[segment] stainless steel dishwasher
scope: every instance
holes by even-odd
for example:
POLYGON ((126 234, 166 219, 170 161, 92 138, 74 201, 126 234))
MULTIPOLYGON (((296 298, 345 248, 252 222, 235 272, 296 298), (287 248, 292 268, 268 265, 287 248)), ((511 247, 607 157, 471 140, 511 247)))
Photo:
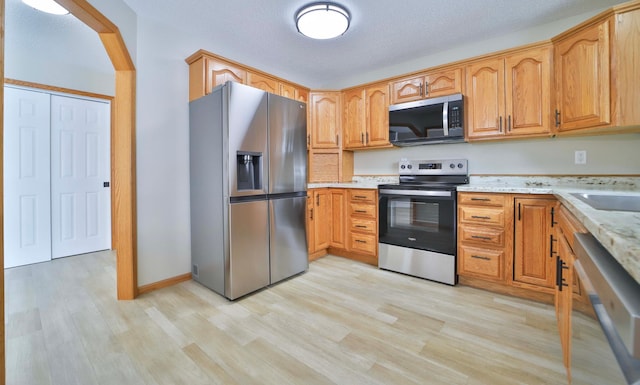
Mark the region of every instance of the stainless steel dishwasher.
MULTIPOLYGON (((597 318, 590 322, 598 322, 603 335, 592 336, 589 340, 594 346, 584 346, 580 330, 586 330, 584 323, 590 319, 580 315, 572 316, 572 337, 571 362, 572 384, 592 384, 594 370, 601 376, 606 371, 607 385, 629 384, 640 385, 640 285, 591 234, 575 234, 575 250, 576 256, 575 269, 588 295, 597 318), (586 357, 598 357, 595 361, 586 357), (592 341, 603 341, 598 344, 592 341)), ((588 330, 600 330, 596 327, 588 330)))

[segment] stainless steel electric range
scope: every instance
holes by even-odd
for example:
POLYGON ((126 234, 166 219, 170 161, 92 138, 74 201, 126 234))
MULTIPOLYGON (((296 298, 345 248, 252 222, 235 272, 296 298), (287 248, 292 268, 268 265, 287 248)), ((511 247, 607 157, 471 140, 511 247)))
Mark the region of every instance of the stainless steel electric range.
POLYGON ((400 184, 387 184, 378 186, 379 198, 379 267, 385 269, 423 278, 455 286, 457 281, 456 266, 456 228, 457 206, 456 186, 468 183, 468 163, 466 159, 450 159, 448 160, 400 160, 399 165, 400 184))

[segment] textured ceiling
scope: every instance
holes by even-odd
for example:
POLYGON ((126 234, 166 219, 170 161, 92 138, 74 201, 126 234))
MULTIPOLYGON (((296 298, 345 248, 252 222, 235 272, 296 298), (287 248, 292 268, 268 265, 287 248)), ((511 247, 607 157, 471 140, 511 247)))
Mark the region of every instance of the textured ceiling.
POLYGON ((382 67, 388 67, 452 47, 484 40, 618 4, 621 0, 381 0, 336 0, 348 8, 352 16, 351 27, 345 35, 331 40, 314 41, 299 34, 294 25, 294 12, 312 0, 241 0, 232 1, 208 0, 123 0, 141 17, 146 17, 175 29, 197 34, 213 40, 219 49, 216 53, 243 51, 230 58, 275 74, 295 74, 299 77, 304 76, 311 81, 310 86, 340 84, 341 79, 382 67))
MULTIPOLYGON (((601 9, 624 2, 620 0, 368 0, 339 0, 352 14, 351 27, 345 35, 334 39, 318 41, 309 39, 299 34, 294 25, 294 11, 313 0, 123 0, 142 19, 147 19, 172 31, 179 31, 186 36, 197 36, 200 41, 211 41, 211 47, 202 47, 232 59, 277 75, 294 80, 313 88, 340 88, 348 79, 383 68, 394 67, 418 58, 437 54, 453 47, 467 45, 601 9)), ((71 15, 61 17, 49 16, 33 10, 17 0, 6 0, 7 40, 11 39, 10 33, 33 34, 33 49, 41 49, 43 44, 51 44, 50 40, 38 37, 57 35, 57 40, 64 42, 66 37, 75 36, 73 46, 68 46, 70 60, 77 54, 99 58, 97 65, 111 67, 100 43, 96 44, 97 36, 71 15)))

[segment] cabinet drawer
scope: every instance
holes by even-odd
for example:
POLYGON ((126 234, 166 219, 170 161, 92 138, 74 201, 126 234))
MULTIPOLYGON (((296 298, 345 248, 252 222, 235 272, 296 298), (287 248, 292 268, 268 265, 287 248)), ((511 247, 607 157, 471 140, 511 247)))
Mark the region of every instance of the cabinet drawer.
POLYGON ((371 204, 350 203, 349 207, 351 208, 349 212, 350 216, 375 219, 376 217, 376 206, 371 204))
POLYGON ((375 204, 376 200, 376 190, 354 189, 350 189, 348 193, 349 193, 349 201, 353 202, 357 202, 370 203, 375 204))
POLYGON ((459 261, 459 273, 474 276, 478 276, 484 278, 490 278, 496 280, 503 280, 503 273, 502 275, 503 268, 504 252, 500 250, 485 249, 470 247, 462 245, 459 249, 460 250, 459 261))
POLYGON ((506 198, 504 194, 491 194, 463 193, 459 193, 458 198, 458 204, 480 205, 487 206, 504 206, 506 198))
POLYGON ((461 223, 482 224, 487 224, 497 226, 504 226, 504 208, 499 208, 459 206, 458 211, 459 218, 461 223))
POLYGON ((485 227, 459 226, 459 241, 464 242, 470 242, 499 247, 504 246, 504 231, 505 230, 485 227))
POLYGON ((377 225, 375 220, 369 220, 354 218, 350 220, 351 225, 350 226, 350 231, 362 232, 363 233, 375 234, 377 225))
POLYGON ((375 235, 370 235, 354 233, 351 233, 350 240, 350 250, 364 253, 369 254, 375 256, 378 244, 375 235))

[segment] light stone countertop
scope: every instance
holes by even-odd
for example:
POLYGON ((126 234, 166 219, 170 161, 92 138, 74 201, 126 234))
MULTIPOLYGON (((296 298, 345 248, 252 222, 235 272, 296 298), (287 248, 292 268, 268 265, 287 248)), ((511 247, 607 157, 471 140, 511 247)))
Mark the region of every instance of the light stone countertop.
POLYGON ((570 194, 577 193, 631 195, 640 196, 640 177, 559 178, 547 177, 542 178, 530 177, 472 178, 470 184, 458 187, 458 192, 477 192, 539 194, 553 194, 589 231, 611 254, 636 281, 640 283, 640 212, 608 211, 595 209, 570 194))
POLYGON ((378 185, 383 184, 395 184, 399 183, 399 176, 354 176, 351 183, 312 183, 307 185, 307 189, 318 188, 350 188, 373 189, 377 189, 378 185))

